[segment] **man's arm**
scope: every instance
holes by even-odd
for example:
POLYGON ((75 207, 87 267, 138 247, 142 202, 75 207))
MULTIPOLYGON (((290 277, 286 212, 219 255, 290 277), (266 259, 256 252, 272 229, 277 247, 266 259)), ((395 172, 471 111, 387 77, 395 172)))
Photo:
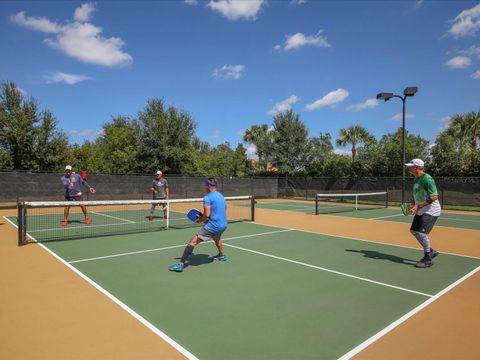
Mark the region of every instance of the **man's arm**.
POLYGON ((87 183, 80 175, 79 177, 81 182, 83 186, 87 187, 89 189, 90 193, 94 194, 96 192, 94 188, 87 183))
POLYGON ((169 196, 169 189, 168 182, 165 178, 165 196, 168 200, 169 196))
POLYGON ((198 218, 197 222, 201 222, 208 221, 209 218, 211 213, 211 206, 205 206, 204 204, 204 210, 202 214, 203 215, 198 218))

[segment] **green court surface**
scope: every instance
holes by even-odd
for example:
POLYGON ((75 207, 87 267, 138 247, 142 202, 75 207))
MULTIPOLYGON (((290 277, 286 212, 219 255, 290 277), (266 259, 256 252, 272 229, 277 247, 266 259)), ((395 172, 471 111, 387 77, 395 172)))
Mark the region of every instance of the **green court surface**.
POLYGON ((252 223, 235 223, 230 225, 224 236, 224 245, 228 260, 224 262, 213 262, 211 256, 217 253, 213 243, 199 245, 183 273, 168 272, 168 266, 177 261, 186 243, 194 233, 195 229, 183 229, 62 241, 44 242, 45 246, 89 278, 196 357, 202 359, 337 359, 479 266, 480 259, 462 256, 442 254, 435 260, 435 265, 428 269, 416 269, 411 265, 423 255, 419 250, 259 225, 252 223))
MULTIPOLYGON (((414 216, 405 216, 401 213, 400 208, 390 208, 380 207, 372 208, 366 207, 356 210, 349 206, 332 204, 328 204, 319 210, 321 212, 318 216, 326 215, 359 218, 371 220, 392 221, 396 222, 411 223, 414 216)), ((443 212, 437 221, 435 226, 440 226, 476 230, 480 230, 480 214, 464 214, 443 212)), ((256 204, 256 208, 262 208, 275 210, 301 212, 307 214, 315 215, 315 203, 306 201, 302 202, 298 201, 284 201, 282 202, 260 202, 256 204)))

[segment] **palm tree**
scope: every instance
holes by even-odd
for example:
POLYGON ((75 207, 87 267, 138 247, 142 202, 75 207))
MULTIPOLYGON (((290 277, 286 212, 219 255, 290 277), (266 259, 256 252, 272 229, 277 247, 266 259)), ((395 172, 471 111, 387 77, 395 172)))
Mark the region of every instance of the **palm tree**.
POLYGON ((450 135, 457 139, 462 147, 468 143, 472 154, 476 151, 480 137, 480 112, 476 112, 472 111, 472 112, 465 114, 461 114, 453 116, 450 124, 446 132, 450 135))
POLYGON ((336 144, 340 146, 345 146, 350 143, 352 146, 351 150, 352 154, 352 161, 355 161, 357 150, 357 145, 364 144, 369 142, 374 141, 374 137, 369 133, 365 127, 360 126, 356 125, 357 126, 351 126, 345 129, 340 129, 339 136, 336 140, 336 144))

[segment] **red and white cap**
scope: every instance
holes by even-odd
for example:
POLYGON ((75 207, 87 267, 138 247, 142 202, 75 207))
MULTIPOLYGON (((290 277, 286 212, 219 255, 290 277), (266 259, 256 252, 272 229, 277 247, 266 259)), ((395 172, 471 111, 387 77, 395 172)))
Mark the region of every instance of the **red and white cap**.
POLYGON ((68 171, 66 170, 71 171, 72 171, 72 166, 70 165, 66 165, 65 167, 65 171, 68 171))

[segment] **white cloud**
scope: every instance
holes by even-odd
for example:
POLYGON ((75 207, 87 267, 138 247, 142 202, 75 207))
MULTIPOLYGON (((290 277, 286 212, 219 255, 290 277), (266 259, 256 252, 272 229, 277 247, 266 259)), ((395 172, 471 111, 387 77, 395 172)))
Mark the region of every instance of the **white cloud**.
POLYGON ((452 117, 450 116, 446 116, 440 119, 441 124, 442 122, 442 127, 438 130, 442 131, 446 130, 450 124, 452 119, 452 117))
POLYGON ((56 23, 52 22, 44 17, 26 17, 23 11, 11 16, 10 15, 10 20, 15 23, 26 28, 47 33, 57 33, 61 30, 61 26, 56 23))
POLYGON ((246 153, 248 159, 253 159, 258 160, 257 149, 255 145, 254 144, 250 144, 247 146, 246 153))
POLYGON ((290 3, 290 4, 295 5, 302 5, 308 2, 306 1, 308 0, 291 0, 290 3))
POLYGON ((184 2, 185 4, 194 6, 198 5, 198 0, 184 0, 184 2))
MULTIPOLYGON (((399 113, 395 115, 392 118, 392 120, 399 121, 403 120, 402 119, 402 113, 399 113)), ((406 113, 405 116, 406 121, 408 119, 413 119, 415 115, 406 113)))
POLYGON ((70 85, 74 85, 75 84, 83 81, 90 80, 90 78, 86 76, 83 75, 69 74, 61 72, 55 72, 45 76, 46 82, 47 84, 58 83, 62 83, 62 82, 70 85))
POLYGON ((471 57, 476 56, 480 59, 480 46, 477 47, 472 45, 467 50, 463 50, 457 51, 457 53, 462 55, 469 56, 471 57))
POLYGON ((347 156, 351 157, 351 151, 346 150, 342 149, 334 148, 333 152, 338 155, 347 156))
POLYGON ((328 42, 326 37, 322 36, 321 34, 324 30, 320 30, 317 34, 307 36, 302 33, 297 33, 293 35, 285 35, 286 39, 284 45, 275 45, 274 50, 278 51, 282 50, 287 51, 299 48, 304 46, 308 46, 323 47, 323 48, 332 46, 328 42))
POLYGON ((471 59, 469 57, 463 56, 456 56, 445 63, 445 65, 452 69, 459 69, 468 67, 471 63, 471 59))
POLYGON ((207 6, 214 10, 219 12, 229 19, 232 20, 237 20, 242 18, 255 20, 257 15, 261 8, 267 1, 261 0, 247 0, 249 1, 241 0, 210 0, 207 6))
POLYGON ((26 95, 27 93, 28 92, 24 89, 19 87, 16 87, 19 92, 23 95, 26 95))
POLYGON ((319 99, 312 103, 305 106, 305 110, 308 111, 313 111, 322 107, 334 105, 343 101, 349 96, 349 92, 348 91, 341 88, 337 89, 337 90, 330 92, 320 99, 319 99))
POLYGON ((417 0, 415 4, 415 8, 418 8, 422 6, 424 2, 424 0, 417 0))
POLYGON ((90 20, 91 18, 91 14, 95 9, 95 4, 93 3, 85 3, 75 10, 74 15, 74 19, 77 21, 82 22, 86 22, 90 20))
POLYGON ((223 67, 219 68, 215 68, 212 73, 212 77, 216 79, 232 79, 236 80, 240 78, 245 70, 245 66, 243 65, 224 65, 223 67))
POLYGON ((100 136, 104 134, 103 129, 98 131, 95 130, 90 128, 86 128, 82 130, 79 130, 75 129, 67 131, 67 134, 70 136, 85 138, 90 138, 100 136))
POLYGON ((291 95, 290 97, 282 101, 277 103, 267 112, 268 114, 273 116, 277 115, 277 114, 291 109, 291 105, 295 104, 299 99, 296 95, 291 95))
POLYGON ((480 28, 480 3, 475 6, 469 9, 462 11, 455 19, 450 22, 454 22, 448 32, 452 35, 456 37, 463 37, 475 34, 480 28))
POLYGON ((480 70, 478 70, 472 74, 471 77, 474 79, 480 80, 480 70))
POLYGON ((107 67, 127 65, 133 61, 132 56, 122 50, 125 44, 121 39, 116 37, 106 38, 102 36, 103 29, 88 22, 96 6, 92 3, 88 3, 82 5, 75 10, 75 21, 60 25, 45 18, 26 17, 23 11, 9 18, 14 22, 21 26, 38 31, 56 34, 55 38, 47 38, 43 41, 48 45, 61 51, 67 55, 83 62, 107 67))
POLYGON ((220 138, 220 132, 217 130, 213 132, 212 137, 212 138, 216 140, 220 138))
POLYGON ((377 99, 373 98, 371 99, 367 99, 365 102, 349 106, 346 109, 350 111, 358 112, 369 108, 374 108, 378 106, 379 105, 379 101, 377 99))

